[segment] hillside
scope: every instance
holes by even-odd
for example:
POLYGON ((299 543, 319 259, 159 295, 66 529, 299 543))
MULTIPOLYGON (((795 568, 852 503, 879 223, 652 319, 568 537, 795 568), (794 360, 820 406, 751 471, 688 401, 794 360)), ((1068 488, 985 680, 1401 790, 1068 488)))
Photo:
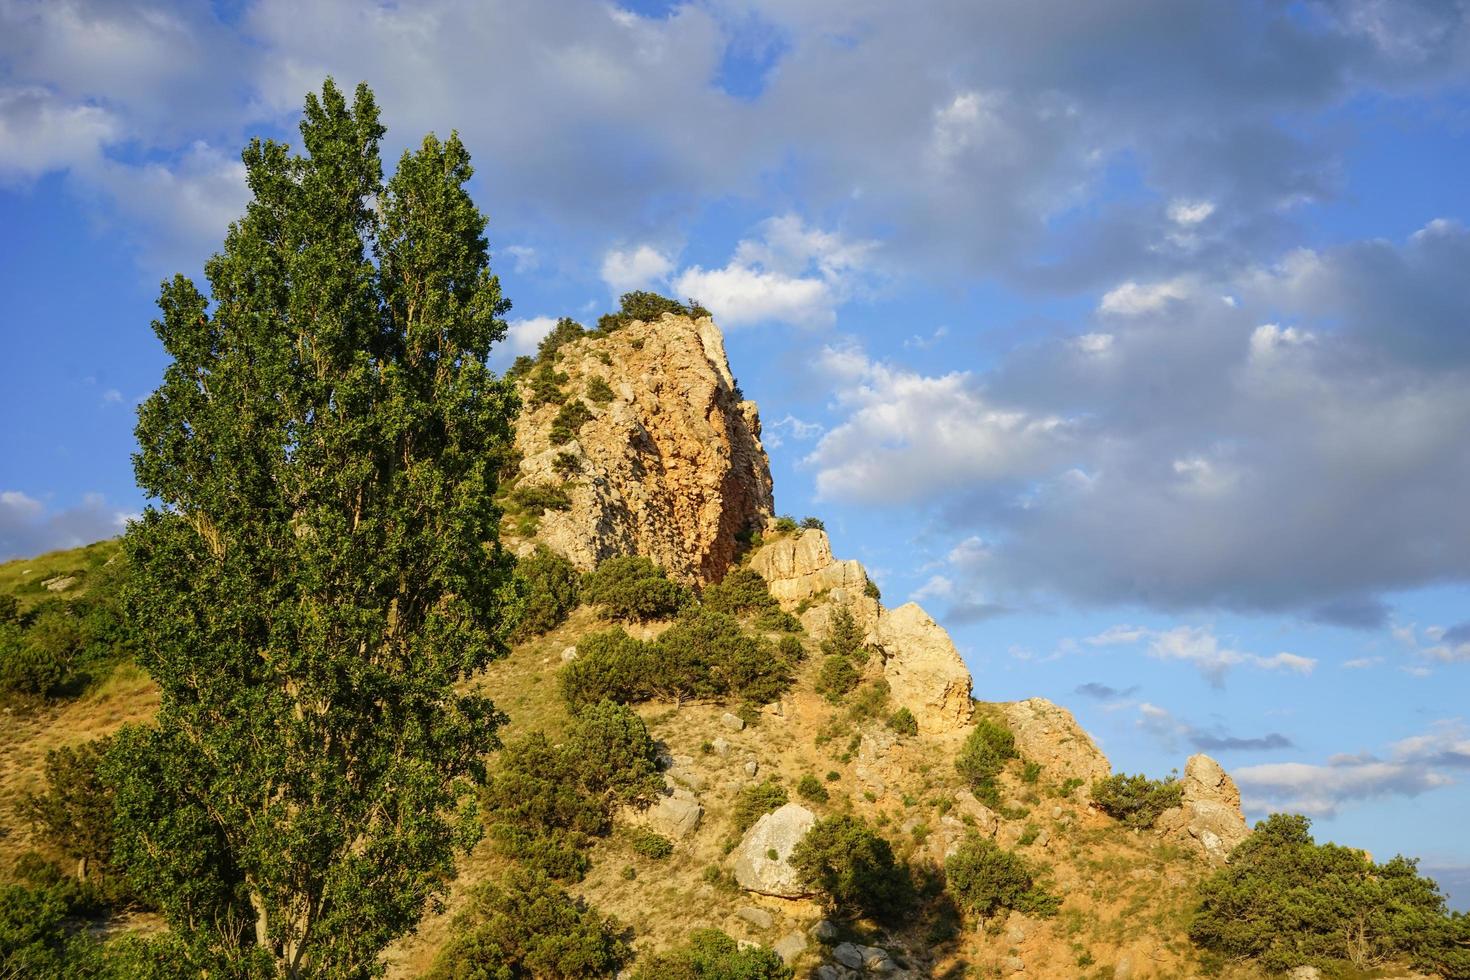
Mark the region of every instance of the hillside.
MULTIPOLYGON (((1065 708, 1041 699, 987 702, 984 677, 972 678, 945 630, 915 603, 888 608, 859 562, 836 559, 821 522, 776 518, 757 408, 738 393, 717 327, 699 311, 679 309, 585 333, 571 330, 516 372, 525 405, 504 495, 506 539, 522 558, 540 620, 524 627, 509 656, 467 681, 508 715, 481 810, 488 832, 461 864, 443 906, 386 954, 388 977, 481 975, 452 971, 485 883, 558 856, 557 885, 618 924, 640 967, 705 927, 774 951, 801 977, 841 980, 863 977, 1257 977, 1267 972, 1259 963, 1202 949, 1188 934, 1201 888, 1249 835, 1231 777, 1205 755, 1184 760, 1178 783, 1108 784, 1113 767, 1065 708), (608 811, 565 832, 514 824, 493 784, 540 744, 543 758, 582 737, 583 713, 606 698, 627 703, 652 742, 641 794, 557 803, 608 811), (871 908, 847 904, 792 871, 809 826, 836 819, 861 843, 881 838, 903 883, 871 908), (987 903, 960 887, 958 859, 1025 873, 1025 881, 987 903), (718 689, 704 677, 660 675, 677 646, 699 647, 718 689), (576 677, 594 692, 577 701, 576 677)), ((22 798, 42 787, 46 753, 151 717, 158 699, 148 678, 125 662, 66 696, 38 697, 10 706, 0 742, 0 874, 11 879, 32 848, 61 863, 66 850, 38 838, 21 813, 22 798)), ((77 602, 117 552, 106 543, 0 567, 0 588, 31 610, 44 599, 77 602), (56 592, 39 583, 75 579, 56 592)), ((1338 976, 1406 976, 1396 957, 1375 955, 1371 968, 1338 976)), ((558 775, 526 766, 520 796, 545 791, 558 775)), ((156 917, 111 921, 115 929, 157 930, 156 917)))

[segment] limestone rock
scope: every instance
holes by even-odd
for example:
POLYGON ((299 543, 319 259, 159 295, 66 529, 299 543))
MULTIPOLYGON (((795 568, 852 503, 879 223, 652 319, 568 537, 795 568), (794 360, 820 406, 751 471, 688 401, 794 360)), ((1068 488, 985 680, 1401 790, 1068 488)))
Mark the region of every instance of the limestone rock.
POLYGON ((857 596, 866 596, 867 575, 862 565, 854 560, 837 561, 833 556, 828 535, 820 529, 805 529, 767 543, 751 557, 750 567, 767 581, 771 594, 787 609, 793 608, 803 600, 813 599, 824 593, 833 593, 833 601, 843 603, 857 596))
POLYGON ((1183 843, 1191 844, 1213 865, 1224 864, 1232 850, 1251 833, 1240 808, 1239 792, 1233 781, 1216 761, 1204 754, 1197 754, 1188 758, 1183 776, 1181 806, 1159 816, 1157 824, 1162 833, 1183 843))
POLYGON ((703 809, 697 802, 672 796, 662 798, 648 810, 646 819, 650 828, 668 837, 675 839, 682 839, 689 836, 697 829, 703 814, 703 809))
POLYGON ((852 969, 858 969, 863 967, 865 960, 864 949, 847 941, 836 946, 832 952, 833 958, 839 963, 852 969))
POLYGON ((954 797, 957 811, 961 816, 969 816, 975 829, 984 836, 994 837, 999 827, 999 816, 975 797, 972 791, 965 789, 956 792, 954 797))
POLYGON ((737 909, 736 916, 758 929, 769 929, 773 925, 774 919, 770 912, 754 906, 747 906, 737 909))
POLYGON ((826 919, 821 919, 808 930, 811 937, 821 943, 830 943, 836 940, 839 934, 839 930, 835 923, 826 919))
MULTIPOLYGON (((645 554, 681 580, 702 584, 720 579, 734 562, 740 533, 762 528, 772 512, 772 484, 755 404, 741 400, 730 371, 720 331, 710 319, 667 314, 655 323, 636 321, 607 336, 582 338, 560 348, 555 367, 568 378, 561 388, 568 399, 580 398, 594 417, 580 426, 572 442, 554 446, 550 435, 559 406, 550 403, 532 407, 528 382, 520 385, 526 407, 516 427, 516 448, 521 454, 520 485, 562 487, 571 500, 568 509, 545 511, 535 538, 585 570, 614 555, 645 554), (583 397, 594 377, 606 382, 615 393, 612 402, 600 405, 583 397), (577 469, 569 480, 558 467, 558 457, 569 457, 577 469)), ((516 549, 529 552, 536 542, 524 540, 516 549)))
POLYGON ((1077 792, 1078 798, 1087 798, 1094 781, 1111 775, 1111 764, 1069 711, 1043 698, 1032 698, 1026 700, 1001 704, 1001 709, 1014 736, 1017 750, 1023 758, 1042 764, 1045 778, 1059 782, 1079 778, 1083 782, 1077 792))
POLYGON ((792 931, 784 936, 774 945, 773 949, 787 965, 794 963, 806 949, 807 941, 800 931, 792 931))
POLYGON ((969 724, 972 712, 971 677, 947 632, 915 603, 908 603, 894 610, 882 612, 878 624, 878 643, 884 654, 884 676, 890 686, 893 703, 907 708, 913 713, 921 733, 952 731, 969 724))
POLYGON ((732 731, 740 731, 744 729, 746 724, 744 720, 738 716, 732 713, 726 712, 720 716, 720 723, 726 728, 732 731))
POLYGON ((761 817, 747 832, 737 851, 734 869, 736 880, 746 890, 779 897, 796 898, 805 896, 809 892, 798 880, 797 872, 788 862, 793 850, 815 823, 815 816, 811 811, 795 803, 787 803, 778 809, 761 817), (771 850, 775 852, 776 858, 769 857, 771 850))

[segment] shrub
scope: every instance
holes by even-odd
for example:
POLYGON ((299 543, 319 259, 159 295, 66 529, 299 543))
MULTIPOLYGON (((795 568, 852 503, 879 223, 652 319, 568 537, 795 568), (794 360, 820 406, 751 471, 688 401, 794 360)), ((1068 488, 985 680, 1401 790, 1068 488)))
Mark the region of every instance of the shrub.
POLYGON ((1043 768, 1040 763, 1033 761, 1026 761, 1022 767, 1021 778, 1023 782, 1029 785, 1033 785, 1038 782, 1043 768))
POLYGON ((586 636, 577 646, 578 656, 562 668, 559 677, 560 692, 567 703, 574 709, 601 701, 610 701, 622 703, 644 700, 649 696, 646 680, 651 654, 650 644, 629 636, 620 626, 586 636))
POLYGON ((727 934, 715 929, 702 929, 693 931, 687 944, 652 956, 637 966, 631 980, 790 980, 794 975, 775 952, 765 947, 749 946, 743 948, 727 934))
POLYGON ((619 310, 615 313, 606 314, 599 318, 598 331, 603 334, 615 332, 635 321, 656 322, 666 313, 693 316, 708 316, 708 311, 691 300, 687 305, 655 293, 647 291, 633 291, 621 295, 619 310))
POLYGON ((838 608, 833 612, 828 625, 828 633, 821 645, 822 652, 829 656, 845 656, 860 664, 866 663, 868 654, 865 643, 865 631, 857 622, 849 608, 843 606, 838 608))
POLYGON ((767 640, 744 633, 736 620, 723 614, 701 610, 681 618, 655 641, 649 680, 653 693, 670 700, 735 697, 752 704, 763 704, 777 699, 790 683, 789 666, 775 654, 767 640))
POLYGON ((562 752, 566 757, 568 766, 574 770, 582 787, 592 796, 624 805, 651 802, 661 793, 663 784, 657 767, 655 745, 642 719, 625 705, 604 701, 586 708, 578 715, 562 752))
POLYGON ((581 577, 569 560, 538 543, 533 553, 517 560, 516 573, 526 587, 526 603, 513 638, 519 641, 548 632, 564 622, 570 612, 578 604, 581 577))
POLYGON ((560 386, 570 380, 567 374, 556 371, 550 362, 541 362, 529 376, 529 383, 531 391, 530 407, 535 408, 549 404, 561 405, 566 398, 560 386))
POLYGON ((669 839, 647 828, 637 827, 630 828, 627 835, 630 847, 637 853, 645 857, 656 860, 660 860, 669 856, 673 851, 673 844, 669 839))
POLYGON ((581 471, 581 459, 575 451, 561 451, 555 456, 553 462, 553 468, 563 479, 570 479, 581 471))
POLYGON ((1001 724, 982 718, 967 738, 955 763, 957 769, 979 799, 992 806, 998 805, 999 799, 995 780, 1008 760, 1017 757, 1013 733, 1001 724))
POLYGON ((825 531, 825 523, 820 519, 813 516, 807 516, 801 520, 799 527, 804 530, 811 529, 825 531))
POLYGON ((581 324, 570 318, 562 317, 545 337, 539 342, 537 350, 537 360, 544 363, 552 362, 561 347, 582 337, 586 332, 581 324))
POLYGON ((880 587, 870 578, 865 580, 864 589, 864 593, 867 597, 880 602, 882 597, 880 587))
POLYGON ((615 975, 633 957, 631 948, 622 937, 625 930, 615 918, 601 916, 595 909, 576 899, 542 875, 515 870, 500 882, 487 882, 476 889, 467 908, 455 920, 456 933, 438 956, 429 976, 438 980, 480 980, 484 978, 574 980, 615 975))
POLYGON ((775 529, 776 533, 781 534, 792 533, 798 530, 798 525, 795 519, 788 515, 781 515, 775 519, 775 529))
POLYGON ((100 880, 104 887, 103 897, 112 902, 126 901, 124 882, 112 869, 114 844, 114 792, 102 777, 102 764, 111 743, 109 736, 75 746, 52 750, 47 753, 44 772, 45 792, 25 796, 20 807, 21 815, 33 825, 40 839, 76 863, 78 882, 100 880))
POLYGON ((853 699, 848 710, 849 717, 858 720, 880 717, 886 710, 891 687, 885 679, 879 678, 861 688, 853 699))
POLYGON ((777 645, 778 652, 788 663, 793 664, 801 662, 805 656, 805 648, 798 637, 788 635, 781 637, 777 645))
POLYGON ((900 707, 890 715, 887 722, 888 727, 901 735, 916 736, 918 731, 917 721, 911 711, 906 707, 900 707))
POLYGON ((73 940, 66 924, 73 911, 61 892, 54 888, 34 888, 16 884, 0 884, 0 977, 64 977, 73 940))
POLYGON ((519 484, 509 493, 509 502, 517 511, 540 516, 548 510, 565 511, 571 508, 571 500, 564 488, 551 485, 519 484))
POLYGON ((606 405, 614 399, 615 393, 607 381, 599 376, 593 376, 588 382, 586 388, 587 398, 595 404, 606 405))
POLYGON ((798 795, 806 800, 821 803, 829 802, 829 792, 821 781, 811 774, 806 774, 800 780, 797 787, 798 795))
POLYGON ((582 425, 593 418, 592 413, 580 399, 572 398, 564 403, 554 418, 549 433, 549 440, 552 445, 563 445, 575 438, 582 425))
POLYGON ((779 604, 770 593, 766 580, 759 574, 747 568, 737 568, 729 572, 722 581, 707 586, 700 597, 706 609, 734 616, 745 616, 774 610, 779 611, 779 604))
POLYGON ((968 834, 957 850, 945 863, 946 888, 961 908, 984 919, 1004 910, 1015 910, 1031 915, 1048 916, 1054 914, 1061 901, 1037 885, 1035 872, 1025 859, 972 832, 968 834))
POLYGON ((579 851, 589 836, 605 834, 611 825, 606 803, 587 790, 576 762, 569 753, 552 745, 543 734, 536 731, 506 744, 499 765, 480 794, 491 836, 503 852, 552 877, 580 880, 590 864, 579 851))
POLYGON ((827 655, 821 664, 815 684, 815 690, 833 703, 839 703, 858 685, 860 674, 850 658, 844 655, 827 655))
POLYGON ((872 830, 863 819, 849 815, 838 815, 817 822, 795 847, 788 862, 796 869, 803 885, 821 894, 833 910, 852 912, 887 921, 897 921, 908 911, 913 897, 912 881, 907 869, 897 861, 887 840, 872 830))
POLYGON ((789 802, 787 791, 772 777, 768 777, 760 783, 747 786, 741 789, 737 795, 732 811, 732 820, 737 832, 742 834, 747 830, 763 815, 774 811, 789 802))
POLYGON ((668 579, 665 572, 649 559, 642 556, 626 556, 607 559, 585 577, 583 587, 583 600, 601 605, 603 615, 611 619, 644 621, 673 615, 690 602, 690 593, 682 586, 668 579))
POLYGON ((1251 958, 1273 973, 1304 965, 1329 966, 1349 962, 1362 969, 1400 958, 1448 978, 1470 978, 1470 918, 1450 914, 1435 882, 1418 875, 1416 861, 1399 856, 1377 865, 1358 850, 1314 842, 1307 817, 1276 813, 1256 825, 1255 832, 1235 849, 1226 865, 1200 886, 1200 902, 1189 928, 1190 939, 1202 947, 1233 958, 1251 958))
POLYGON ((1093 786, 1093 806, 1132 827, 1150 827, 1164 811, 1180 805, 1182 797, 1182 786, 1177 779, 1152 780, 1141 774, 1129 775, 1119 773, 1098 781, 1093 786))

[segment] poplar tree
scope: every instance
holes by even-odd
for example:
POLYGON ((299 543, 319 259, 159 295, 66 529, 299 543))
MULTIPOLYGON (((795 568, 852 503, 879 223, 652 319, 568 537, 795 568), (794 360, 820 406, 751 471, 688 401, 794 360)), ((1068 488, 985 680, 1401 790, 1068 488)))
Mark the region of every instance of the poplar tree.
POLYGON ((456 851, 473 843, 478 826, 469 801, 503 718, 487 698, 457 689, 458 682, 505 652, 504 636, 519 606, 511 559, 497 541, 496 471, 509 453, 516 397, 485 365, 490 346, 504 337, 508 304, 490 270, 484 218, 466 192, 470 160, 458 137, 424 139, 384 182, 378 109, 367 86, 359 86, 351 104, 330 80, 305 103, 301 156, 281 142, 254 140, 243 153, 252 200, 206 267, 208 297, 182 275, 163 285, 155 330, 170 358, 161 385, 140 409, 134 464, 139 485, 156 501, 125 535, 133 575, 127 604, 143 635, 141 660, 163 692, 156 728, 124 731, 111 761, 117 792, 118 846, 134 880, 159 902, 199 968, 211 975, 362 977, 380 973, 380 950, 413 926, 453 877, 456 851))

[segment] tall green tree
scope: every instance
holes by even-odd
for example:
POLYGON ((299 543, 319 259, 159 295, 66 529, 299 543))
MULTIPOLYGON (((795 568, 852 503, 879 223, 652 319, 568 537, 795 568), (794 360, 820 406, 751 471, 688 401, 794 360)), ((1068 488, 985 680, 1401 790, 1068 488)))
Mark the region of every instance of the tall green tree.
POLYGON ((252 141, 242 154, 253 199, 206 268, 210 297, 182 275, 163 285, 156 331, 170 358, 162 384, 139 410, 137 481, 157 502, 128 531, 129 612, 142 631, 140 659, 163 690, 157 730, 127 734, 117 751, 119 847, 205 969, 224 974, 338 977, 373 976, 383 946, 413 926, 453 875, 455 853, 475 839, 470 799, 503 718, 486 698, 456 690, 456 682, 500 655, 519 603, 512 562, 497 538, 496 471, 509 451, 516 396, 485 367, 490 346, 504 337, 507 302, 490 270, 484 219, 466 192, 470 158, 458 138, 426 138, 385 183, 378 147, 384 131, 370 90, 360 85, 351 104, 330 80, 307 101, 300 129, 305 155, 275 141, 252 141))

